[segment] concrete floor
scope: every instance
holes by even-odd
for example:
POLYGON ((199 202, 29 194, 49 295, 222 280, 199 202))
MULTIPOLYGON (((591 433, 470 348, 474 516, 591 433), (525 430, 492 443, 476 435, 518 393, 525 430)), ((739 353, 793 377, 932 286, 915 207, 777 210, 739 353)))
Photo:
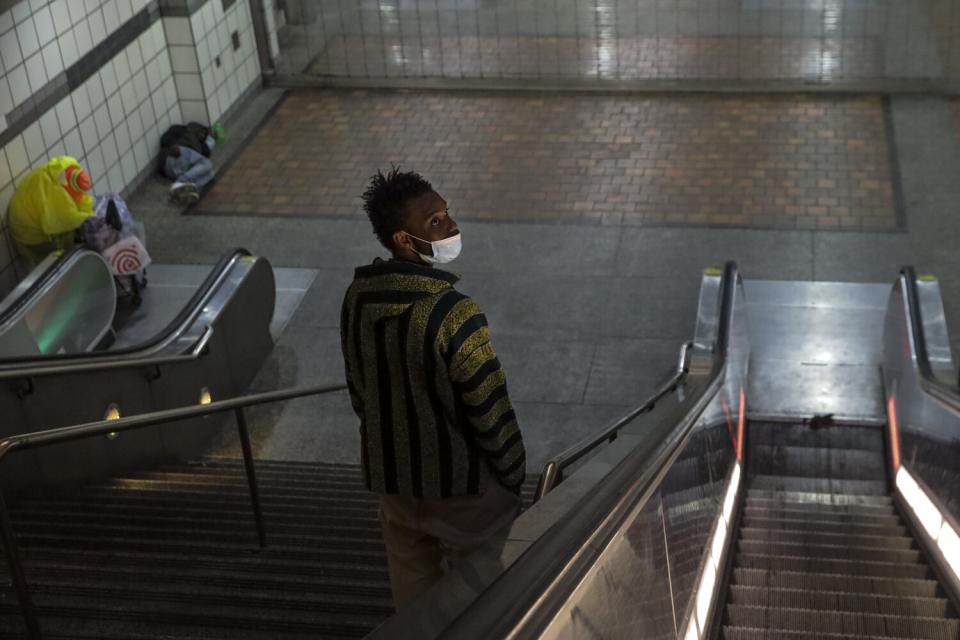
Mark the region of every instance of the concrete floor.
MULTIPOLYGON (((905 232, 850 232, 605 226, 460 221, 465 240, 463 256, 450 266, 463 276, 459 289, 475 297, 488 315, 494 341, 505 368, 529 450, 530 470, 536 470, 545 458, 600 427, 644 398, 672 369, 680 343, 692 335, 701 269, 734 258, 747 278, 837 281, 892 282, 900 266, 910 263, 941 278, 954 347, 960 346, 960 278, 956 270, 960 231, 955 223, 960 195, 960 147, 948 100, 906 96, 892 98, 894 129, 906 210, 905 232)), ((210 264, 227 248, 241 245, 281 266, 317 269, 317 277, 254 385, 257 390, 342 380, 338 325, 339 304, 353 268, 383 253, 365 220, 185 215, 167 203, 164 183, 152 179, 128 200, 132 210, 148 227, 151 253, 157 263, 210 264)), ((251 412, 258 455, 270 458, 341 461, 358 460, 357 422, 344 393, 251 412)), ((244 132, 251 131, 282 94, 268 89, 254 98, 229 126, 230 142, 219 151, 221 161, 242 147, 244 132)))

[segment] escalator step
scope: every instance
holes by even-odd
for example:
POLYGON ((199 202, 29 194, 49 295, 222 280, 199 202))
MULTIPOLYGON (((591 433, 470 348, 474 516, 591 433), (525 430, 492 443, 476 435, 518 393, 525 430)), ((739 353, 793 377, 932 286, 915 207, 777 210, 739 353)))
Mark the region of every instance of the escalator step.
POLYGON ((911 537, 903 536, 857 535, 830 533, 826 533, 818 531, 795 531, 791 530, 747 527, 741 527, 740 532, 740 541, 752 540, 789 544, 838 545, 847 544, 864 547, 895 549, 913 549, 915 545, 911 537))
POLYGON ((844 425, 837 425, 813 429, 804 424, 760 423, 750 422, 750 445, 778 445, 841 449, 861 449, 880 453, 884 451, 883 430, 876 427, 844 425))
POLYGON ((904 525, 889 526, 881 526, 866 524, 861 524, 856 521, 848 521, 816 519, 810 517, 802 518, 762 518, 749 515, 744 515, 743 526, 747 527, 785 530, 805 531, 842 534, 883 536, 887 535, 900 536, 907 534, 907 529, 904 525))
POLYGON ((733 584, 755 587, 780 589, 820 590, 834 592, 874 594, 924 598, 939 597, 941 593, 938 583, 931 579, 890 578, 879 576, 832 574, 808 571, 773 570, 740 566, 733 569, 733 584))
POLYGON ((836 513, 872 516, 895 515, 896 511, 892 504, 886 505, 838 504, 824 504, 817 501, 809 501, 778 499, 771 499, 751 497, 746 500, 745 507, 749 509, 786 510, 819 513, 836 513))
MULTIPOLYGON (((722 640, 889 640, 889 636, 873 636, 843 633, 800 632, 780 630, 758 629, 741 627, 723 626, 722 640)), ((907 640, 920 640, 917 638, 911 638, 907 640)))
POLYGON ((811 503, 826 505, 853 505, 887 507, 893 509, 893 500, 887 495, 848 494, 810 491, 798 491, 752 488, 747 490, 747 501, 752 499, 790 502, 811 503))
POLYGON ((920 551, 915 549, 897 549, 870 547, 858 547, 851 544, 837 545, 793 544, 782 542, 776 542, 739 539, 738 544, 739 551, 746 554, 771 555, 825 559, 841 559, 853 561, 875 561, 891 563, 910 563, 915 564, 923 562, 920 551))
POLYGON ((755 607, 739 605, 728 605, 726 609, 726 621, 730 626, 789 631, 850 634, 900 638, 928 638, 932 640, 954 640, 960 632, 960 621, 938 618, 910 618, 893 615, 885 615, 804 609, 755 607))
POLYGON ((787 446, 780 444, 767 445, 751 443, 751 473, 763 475, 772 474, 799 477, 830 478, 834 480, 860 480, 883 481, 885 477, 885 462, 883 456, 874 451, 851 449, 837 449, 801 446, 787 446))
POLYGON ((807 510, 790 507, 779 507, 771 508, 752 506, 748 504, 744 510, 746 516, 764 519, 811 519, 827 522, 844 522, 857 523, 880 526, 896 526, 902 523, 898 515, 886 513, 852 513, 840 510, 827 510, 821 509, 807 510))
POLYGON ((953 616, 953 609, 948 600, 941 598, 911 598, 899 596, 836 592, 819 590, 779 589, 733 585, 730 588, 730 604, 747 606, 807 609, 893 615, 905 617, 917 617, 936 618, 953 616))
POLYGON ((750 490, 756 489, 770 491, 806 492, 826 494, 847 494, 869 496, 884 496, 889 500, 887 487, 885 482, 881 480, 840 479, 824 477, 802 477, 767 475, 761 475, 750 477, 750 490))
POLYGON ((874 562, 808 557, 750 554, 741 552, 737 554, 736 567, 741 568, 766 569, 776 571, 788 571, 837 574, 855 576, 865 576, 920 579, 926 579, 931 577, 930 569, 924 564, 901 564, 886 562, 874 562))

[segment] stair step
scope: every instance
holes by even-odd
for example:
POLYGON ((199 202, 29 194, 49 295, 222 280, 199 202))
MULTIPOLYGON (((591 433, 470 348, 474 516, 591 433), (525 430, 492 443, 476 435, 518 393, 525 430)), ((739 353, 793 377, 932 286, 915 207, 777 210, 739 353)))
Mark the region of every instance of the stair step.
MULTIPOLYGON (((107 547, 118 550, 164 553, 235 556, 259 551, 255 532, 251 530, 248 544, 220 540, 172 539, 149 540, 128 538, 124 536, 106 536, 90 534, 81 535, 72 533, 63 535, 51 533, 18 537, 18 544, 22 547, 44 547, 82 549, 93 549, 107 547)), ((315 541, 304 539, 301 544, 270 544, 269 549, 271 556, 278 557, 300 558, 304 561, 367 564, 374 565, 387 562, 384 548, 356 551, 318 548, 315 541)))
MULTIPOLYGON (((108 498, 119 493, 135 492, 134 495, 151 497, 168 495, 179 497, 204 497, 213 496, 220 498, 250 501, 249 485, 239 483, 226 486, 200 483, 186 483, 149 480, 151 481, 138 481, 134 488, 111 483, 93 484, 86 486, 79 495, 86 498, 108 498)), ((314 502, 333 503, 340 503, 358 508, 376 508, 378 504, 376 497, 371 493, 362 494, 358 493, 347 497, 336 496, 332 497, 315 489, 301 489, 290 487, 277 488, 260 487, 260 499, 266 503, 273 501, 284 501, 293 502, 304 499, 314 502)))
POLYGON ((898 549, 913 549, 915 545, 911 537, 902 536, 856 535, 797 530, 742 527, 740 531, 740 540, 766 541, 771 542, 789 544, 842 545, 846 544, 864 547, 898 549))
POLYGON ((382 580, 347 579, 320 575, 302 576, 277 571, 268 565, 247 568, 227 567, 213 570, 182 563, 178 566, 137 563, 115 564, 111 566, 92 566, 88 564, 33 560, 29 566, 30 585, 122 584, 130 582, 134 588, 150 588, 162 586, 166 589, 192 589, 196 585, 212 590, 217 588, 261 594, 275 594, 288 593, 349 598, 353 601, 389 602, 391 595, 389 585, 382 580), (150 580, 148 585, 143 579, 145 571, 149 571, 150 580))
MULTIPOLYGON (((367 616, 331 616, 327 614, 318 615, 316 619, 308 621, 268 618, 261 612, 248 612, 244 615, 233 612, 199 611, 195 613, 180 613, 177 607, 162 607, 146 601, 138 608, 124 608, 91 599, 64 603, 50 603, 39 598, 36 603, 45 639, 48 634, 75 638, 77 629, 83 629, 87 634, 96 629, 100 638, 127 638, 133 635, 156 639, 227 640, 264 640, 281 637, 285 640, 306 640, 310 638, 362 638, 384 618, 378 610, 367 616)), ((0 603, 0 637, 8 638, 21 628, 19 606, 0 603)))
POLYGON ((730 587, 730 604, 759 607, 807 609, 893 615, 905 617, 953 617, 953 609, 948 600, 944 598, 913 598, 898 596, 856 593, 835 592, 819 590, 783 589, 744 586, 735 584, 730 587))
POLYGON ((768 569, 774 571, 787 571, 840 574, 855 576, 866 576, 919 579, 926 579, 932 576, 929 568, 924 564, 902 564, 886 562, 857 561, 826 558, 767 555, 738 552, 735 565, 739 568, 768 569))
POLYGON ((877 547, 861 547, 850 544, 836 545, 798 544, 761 540, 751 540, 739 539, 738 544, 738 549, 745 554, 770 555, 811 558, 816 559, 844 559, 852 561, 877 561, 891 563, 911 563, 915 564, 923 562, 920 551, 915 549, 896 549, 877 547))
POLYGON ((885 482, 880 480, 841 479, 824 477, 808 477, 765 475, 761 474, 750 477, 749 488, 767 491, 779 491, 828 494, 848 494, 862 496, 881 496, 888 497, 888 490, 885 482))
POLYGON ((908 534, 907 529, 903 524, 897 526, 861 524, 854 521, 848 521, 833 519, 829 520, 818 518, 763 518, 745 515, 743 519, 743 526, 764 529, 787 530, 856 535, 893 536, 902 536, 908 534))
MULTIPOLYGON (((87 509, 74 508, 68 502, 55 504, 33 505, 27 510, 16 509, 11 513, 16 521, 54 524, 80 522, 102 525, 122 524, 127 523, 133 525, 150 523, 160 527, 191 526, 191 529, 234 530, 252 526, 253 518, 251 508, 229 511, 212 512, 202 509, 131 507, 120 505, 101 505, 87 509)), ((322 517, 282 513, 267 513, 263 514, 269 533, 309 533, 316 536, 347 537, 351 539, 371 540, 383 538, 375 521, 353 525, 330 523, 322 517)))
POLYGON ((955 638, 960 631, 960 620, 951 620, 939 618, 924 618, 804 609, 753 607, 740 605, 728 605, 726 609, 726 621, 728 625, 774 630, 885 636, 900 638, 925 638, 938 639, 955 638))
POLYGON ((141 568, 149 572, 154 567, 162 567, 166 570, 187 572, 200 571, 247 574, 251 572, 269 579, 286 577, 293 581, 311 580, 332 581, 347 581, 351 584, 386 584, 388 577, 386 564, 353 564, 337 561, 311 559, 269 548, 263 550, 255 548, 248 549, 246 553, 234 554, 210 554, 198 553, 184 554, 156 549, 136 550, 95 547, 90 548, 36 547, 24 546, 19 550, 29 566, 42 563, 83 563, 89 566, 141 568))
MULTIPOLYGON (((190 526, 188 522, 175 527, 168 522, 157 520, 152 523, 141 519, 139 523, 101 522, 95 517, 87 521, 64 520, 58 523, 43 520, 21 519, 17 521, 16 528, 17 535, 28 540, 34 537, 75 537, 80 540, 93 535, 105 540, 117 537, 142 542, 157 541, 175 544, 179 542, 194 543, 214 542, 225 544, 246 545, 257 535, 252 516, 243 526, 229 529, 208 524, 190 526)), ((266 526, 270 546, 296 546, 310 540, 322 540, 325 547, 365 553, 380 553, 384 550, 383 540, 374 529, 363 536, 329 536, 321 538, 316 529, 305 527, 298 528, 266 526)))
POLYGON ((732 583, 738 585, 776 589, 820 590, 834 592, 873 594, 925 598, 938 597, 942 594, 938 583, 933 579, 893 578, 880 576, 832 574, 813 571, 776 570, 760 568, 738 567, 733 570, 732 583))
POLYGON ((283 591, 240 591, 231 585, 207 583, 166 583, 129 576, 110 583, 99 582, 85 577, 63 577, 52 579, 48 576, 47 580, 31 582, 31 592, 39 602, 45 601, 60 604, 74 599, 85 600, 92 599, 109 601, 118 604, 124 602, 126 607, 135 608, 138 602, 153 602, 157 605, 180 603, 187 609, 213 608, 262 611, 282 611, 284 617, 300 616, 312 619, 319 613, 366 616, 373 612, 386 619, 393 611, 390 593, 373 596, 361 596, 355 593, 336 594, 283 591))
MULTIPOLYGON (((210 495, 190 496, 172 494, 166 495, 131 495, 120 492, 110 492, 104 495, 78 497, 73 503, 80 508, 96 509, 101 504, 138 506, 155 505, 160 508, 173 509, 202 509, 210 512, 246 510, 252 514, 249 496, 210 495)), ((373 506, 359 508, 339 506, 335 503, 324 505, 308 498, 294 500, 283 500, 265 499, 261 504, 264 513, 278 513, 318 515, 331 519, 366 520, 372 524, 378 524, 377 508, 373 506)), ((28 509, 30 505, 23 505, 22 509, 28 509)))

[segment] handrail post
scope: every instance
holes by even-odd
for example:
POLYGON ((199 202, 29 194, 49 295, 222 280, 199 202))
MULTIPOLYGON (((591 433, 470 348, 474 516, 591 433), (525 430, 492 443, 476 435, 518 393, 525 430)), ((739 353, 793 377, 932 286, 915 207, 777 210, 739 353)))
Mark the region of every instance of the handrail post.
POLYGON ((0 539, 2 543, 26 627, 28 640, 41 640, 41 633, 38 619, 17 549, 12 523, 2 491, 0 491, 0 539))
POLYGON ((556 462, 552 460, 546 464, 541 476, 535 496, 534 502, 538 501, 553 489, 555 485, 559 468, 556 462))
POLYGON ((260 501, 259 491, 247 424, 243 408, 239 406, 235 411, 236 419, 250 491, 251 498, 260 546, 262 548, 266 548, 266 537, 260 501))

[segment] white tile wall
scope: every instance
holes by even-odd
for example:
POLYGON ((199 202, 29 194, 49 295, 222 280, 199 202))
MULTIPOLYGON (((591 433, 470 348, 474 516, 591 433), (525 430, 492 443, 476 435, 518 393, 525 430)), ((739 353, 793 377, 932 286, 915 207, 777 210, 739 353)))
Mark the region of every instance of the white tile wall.
POLYGON ((215 0, 208 3, 191 17, 191 27, 196 39, 196 47, 205 105, 211 122, 215 122, 255 83, 259 81, 260 71, 249 0, 238 0, 224 13, 221 0, 215 0), (231 37, 234 32, 238 33, 240 46, 235 51, 231 37))
MULTIPOLYGON (((211 0, 190 18, 163 18, 105 64, 83 84, 0 150, 0 294, 5 295, 24 274, 17 274, 12 263, 13 248, 7 233, 5 213, 17 181, 48 157, 65 154, 75 156, 92 175, 95 192, 119 192, 155 161, 161 133, 172 124, 186 121, 215 122, 259 79, 260 71, 248 0, 239 0, 224 14, 221 0, 211 0), (234 52, 229 34, 238 31, 241 47, 234 52)), ((5 116, 148 5, 151 0, 24 0, 0 16, 0 132, 7 127, 5 116)))

